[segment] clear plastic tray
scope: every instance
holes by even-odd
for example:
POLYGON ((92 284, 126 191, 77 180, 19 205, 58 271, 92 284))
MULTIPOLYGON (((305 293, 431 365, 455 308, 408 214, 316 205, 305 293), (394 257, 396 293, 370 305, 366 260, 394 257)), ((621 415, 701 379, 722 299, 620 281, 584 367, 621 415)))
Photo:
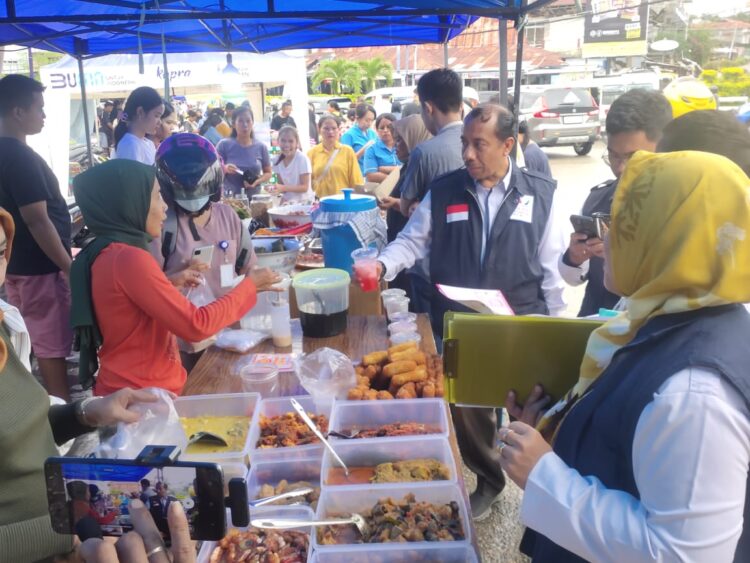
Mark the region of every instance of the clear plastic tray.
MULTIPOLYGON (((251 446, 250 457, 253 462, 270 459, 283 459, 322 456, 323 445, 319 443, 300 446, 281 448, 256 448, 260 435, 260 422, 261 416, 272 417, 295 411, 290 402, 291 397, 281 397, 283 398, 266 399, 262 400, 258 409, 258 415, 253 422, 253 426, 250 431, 249 439, 251 446)), ((330 409, 317 409, 312 396, 296 396, 295 398, 307 412, 318 415, 322 414, 330 419, 330 409)))
MULTIPOLYGON (((373 467, 381 463, 427 458, 436 459, 446 465, 450 469, 451 478, 443 481, 430 481, 434 483, 457 482, 457 471, 455 459, 448 441, 445 437, 437 437, 418 436, 411 439, 405 438, 401 439, 379 440, 375 442, 367 440, 338 440, 335 445, 335 451, 349 468, 356 467, 373 467)), ((340 487, 345 485, 334 485, 327 483, 330 470, 340 466, 326 449, 324 453, 320 477, 323 487, 340 487)), ((385 483, 381 484, 367 484, 368 487, 380 489, 390 487, 397 483, 385 483)))
POLYGON ((234 452, 203 454, 191 454, 183 453, 180 459, 184 461, 198 461, 215 462, 220 464, 239 463, 247 465, 249 452, 253 448, 250 438, 251 431, 257 417, 260 395, 256 393, 233 393, 227 394, 200 395, 179 397, 173 401, 179 417, 219 416, 247 416, 251 418, 250 425, 245 445, 241 451, 234 452))
MULTIPOLYGON (((387 400, 383 401, 336 401, 334 405, 329 430, 345 433, 349 432, 353 429, 363 429, 374 428, 398 422, 415 422, 433 426, 439 429, 439 433, 422 436, 449 436, 449 421, 447 413, 447 406, 442 398, 430 399, 387 400)), ((331 441, 344 440, 331 435, 331 441)), ((371 438, 376 440, 386 439, 390 441, 396 438, 371 438)), ((361 441, 361 439, 346 441, 361 441)))
POLYGON ((286 459, 261 460, 253 463, 247 478, 248 500, 252 501, 260 498, 260 489, 262 485, 267 484, 277 486, 280 481, 286 480, 290 483, 302 481, 310 482, 312 486, 320 487, 321 456, 304 458, 296 459, 291 463, 286 459))
POLYGON ((367 551, 353 549, 349 546, 331 546, 313 551, 307 562, 312 563, 453 563, 478 563, 476 552, 473 546, 455 545, 440 541, 439 545, 380 544, 371 544, 371 549, 367 551))
MULTIPOLYGON (((465 498, 457 484, 442 482, 424 484, 416 483, 405 485, 394 485, 387 487, 357 486, 323 488, 316 513, 316 519, 328 518, 343 514, 360 513, 371 508, 381 499, 390 497, 397 501, 412 492, 417 501, 441 504, 446 504, 452 501, 457 502, 460 516, 465 535, 465 540, 449 542, 439 542, 439 546, 434 542, 414 542, 407 544, 411 547, 430 547, 441 550, 445 546, 469 547, 471 539, 471 516, 467 510, 465 498)), ((346 547, 353 553, 377 553, 385 544, 350 544, 346 547)), ((315 550, 319 550, 321 555, 328 551, 334 551, 343 546, 319 546, 316 533, 313 540, 315 550)), ((394 544, 404 548, 404 544, 394 544)))
MULTIPOLYGON (((312 520, 314 515, 312 510, 306 506, 274 506, 251 509, 250 515, 251 519, 262 516, 272 518, 307 520, 312 520)), ((211 555, 219 542, 208 541, 203 543, 197 557, 197 563, 209 563, 211 555)), ((236 529, 245 531, 248 527, 240 527, 232 526, 230 512, 227 510, 227 530, 236 529)), ((296 530, 305 532, 312 535, 313 532, 311 527, 296 528, 296 530)), ((308 548, 308 561, 312 551, 312 536, 308 548)))

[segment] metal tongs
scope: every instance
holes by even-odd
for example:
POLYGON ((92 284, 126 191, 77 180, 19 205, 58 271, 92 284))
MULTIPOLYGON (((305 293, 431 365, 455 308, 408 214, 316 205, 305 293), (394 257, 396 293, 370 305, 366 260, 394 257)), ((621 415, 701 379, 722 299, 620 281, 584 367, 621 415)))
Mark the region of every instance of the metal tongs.
POLYGON ((323 444, 328 450, 337 462, 344 470, 347 477, 350 475, 349 469, 328 441, 307 414, 301 404, 295 399, 291 397, 290 401, 294 409, 315 435, 323 444))
POLYGON ((346 518, 315 520, 278 519, 272 518, 258 518, 250 520, 250 525, 257 528, 266 529, 288 529, 311 526, 315 527, 354 524, 364 539, 370 538, 370 527, 364 517, 354 512, 350 517, 346 518))
POLYGON ((252 508, 268 505, 280 500, 283 500, 300 496, 304 496, 313 493, 314 489, 311 487, 305 487, 299 489, 255 500, 249 502, 249 506, 252 508))

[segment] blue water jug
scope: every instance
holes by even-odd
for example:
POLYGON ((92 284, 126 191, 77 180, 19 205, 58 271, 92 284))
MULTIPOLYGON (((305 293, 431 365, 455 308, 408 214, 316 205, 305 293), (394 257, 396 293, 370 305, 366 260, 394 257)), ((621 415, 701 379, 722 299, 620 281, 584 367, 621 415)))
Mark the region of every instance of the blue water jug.
POLYGON ((344 189, 341 194, 322 198, 314 219, 315 227, 320 229, 325 264, 326 268, 334 268, 344 270, 351 275, 353 262, 351 252, 363 246, 348 223, 357 213, 377 213, 377 206, 375 197, 361 194, 353 194, 353 189, 344 189), (323 223, 329 228, 320 228, 323 223))

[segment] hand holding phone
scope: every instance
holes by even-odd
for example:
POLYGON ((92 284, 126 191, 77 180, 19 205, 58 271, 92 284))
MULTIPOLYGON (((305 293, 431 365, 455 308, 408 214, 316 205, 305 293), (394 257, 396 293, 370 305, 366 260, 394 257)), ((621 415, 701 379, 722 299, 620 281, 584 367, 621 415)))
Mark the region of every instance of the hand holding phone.
POLYGON ((202 247, 194 248, 192 256, 192 261, 209 266, 211 265, 213 256, 214 249, 214 245, 208 245, 202 247))
POLYGON ((583 234, 587 235, 587 238, 594 238, 599 236, 596 222, 594 218, 581 215, 571 215, 570 220, 575 232, 579 234, 583 234))
POLYGON ((167 517, 171 540, 171 549, 164 548, 160 533, 153 519, 143 503, 138 500, 134 500, 130 509, 134 530, 127 538, 120 538, 116 543, 106 542, 99 538, 87 538, 81 546, 80 552, 85 561, 91 563, 103 563, 139 561, 147 559, 152 562, 192 563, 196 561, 196 551, 190 536, 188 521, 181 503, 175 502, 170 504, 167 517))

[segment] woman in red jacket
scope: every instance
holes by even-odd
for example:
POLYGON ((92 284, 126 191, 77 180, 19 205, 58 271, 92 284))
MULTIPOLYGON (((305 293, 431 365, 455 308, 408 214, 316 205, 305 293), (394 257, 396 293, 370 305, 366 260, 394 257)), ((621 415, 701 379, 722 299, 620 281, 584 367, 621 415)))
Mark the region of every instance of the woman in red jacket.
POLYGON ((84 388, 90 387, 98 367, 95 392, 103 396, 125 387, 140 388, 153 386, 180 394, 187 376, 181 364, 175 337, 195 342, 205 339, 237 321, 256 303, 256 292, 270 289, 281 277, 267 269, 253 272, 226 295, 204 307, 195 307, 172 285, 147 249, 151 238, 160 236, 166 208, 161 196, 154 168, 134 161, 117 159, 98 165, 75 178, 74 193, 87 226, 96 237, 75 259, 71 272, 72 322, 76 332, 76 344, 80 351, 79 379, 84 388))

